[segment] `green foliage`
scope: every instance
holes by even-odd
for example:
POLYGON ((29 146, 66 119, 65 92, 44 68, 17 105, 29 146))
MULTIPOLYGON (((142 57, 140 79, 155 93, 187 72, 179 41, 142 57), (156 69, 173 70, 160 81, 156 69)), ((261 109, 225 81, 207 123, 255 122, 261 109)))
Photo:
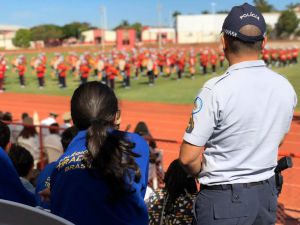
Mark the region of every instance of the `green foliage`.
POLYGON ((80 38, 81 34, 81 32, 91 29, 93 27, 89 24, 91 23, 83 22, 74 22, 67 24, 62 27, 63 34, 63 38, 67 38, 74 37, 78 39, 80 38))
POLYGON ((274 11, 274 6, 270 4, 269 4, 267 0, 254 0, 253 2, 255 6, 259 11, 263 13, 264 12, 269 12, 274 11))
POLYGON ((59 26, 51 24, 47 24, 45 25, 41 25, 31 28, 32 35, 32 39, 33 41, 37 41, 41 40, 45 42, 46 45, 51 45, 54 41, 56 42, 63 38, 64 35, 63 32, 62 28, 59 26))
POLYGON ((286 10, 281 13, 281 14, 276 25, 277 34, 280 36, 284 34, 285 33, 289 35, 293 33, 297 28, 299 23, 299 18, 298 20, 297 16, 294 11, 290 10, 286 10))
POLYGON ((27 48, 30 47, 31 35, 31 31, 27 29, 19 29, 16 33, 15 38, 13 38, 13 44, 17 47, 23 48, 27 48))
POLYGON ((172 16, 175 20, 177 16, 182 14, 182 13, 176 10, 176 11, 173 12, 172 16))

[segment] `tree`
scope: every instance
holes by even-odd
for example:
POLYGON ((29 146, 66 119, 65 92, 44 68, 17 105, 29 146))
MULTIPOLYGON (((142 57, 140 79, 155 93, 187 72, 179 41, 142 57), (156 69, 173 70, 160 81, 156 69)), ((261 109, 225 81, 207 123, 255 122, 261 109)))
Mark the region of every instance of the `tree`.
POLYGON ((274 6, 268 3, 267 0, 254 0, 253 2, 255 6, 259 11, 263 13, 264 12, 269 12, 274 11, 274 6))
POLYGON ((182 13, 176 10, 177 11, 174 11, 172 15, 173 19, 176 19, 176 17, 182 14, 182 13))
POLYGON ((218 14, 228 14, 230 12, 227 10, 221 10, 216 12, 218 14))
POLYGON ((136 34, 138 39, 141 40, 141 37, 143 25, 141 23, 137 22, 131 25, 131 26, 134 30, 135 28, 136 34))
POLYGON ((17 47, 26 48, 30 47, 31 35, 31 31, 27 29, 19 29, 16 33, 15 38, 13 38, 13 44, 17 47))
POLYGON ((290 10, 286 10, 281 13, 281 14, 276 25, 277 34, 280 36, 281 36, 285 34, 291 35, 290 34, 294 33, 297 28, 299 23, 299 18, 298 20, 297 16, 294 11, 290 10))
POLYGON ((64 25, 62 28, 63 33, 63 37, 64 39, 72 37, 74 37, 78 39, 80 38, 82 32, 88 30, 92 28, 93 27, 89 24, 91 23, 83 22, 72 22, 72 23, 64 25))
POLYGON ((46 45, 56 45, 60 42, 64 35, 62 28, 56 25, 51 24, 47 24, 45 25, 41 25, 31 28, 32 36, 32 41, 37 41, 41 40, 45 42, 46 45))
POLYGON ((131 28, 129 22, 126 20, 122 20, 122 21, 119 25, 114 28, 114 30, 121 29, 126 29, 131 28))
POLYGON ((209 14, 209 11, 208 10, 204 10, 200 13, 203 14, 209 14))

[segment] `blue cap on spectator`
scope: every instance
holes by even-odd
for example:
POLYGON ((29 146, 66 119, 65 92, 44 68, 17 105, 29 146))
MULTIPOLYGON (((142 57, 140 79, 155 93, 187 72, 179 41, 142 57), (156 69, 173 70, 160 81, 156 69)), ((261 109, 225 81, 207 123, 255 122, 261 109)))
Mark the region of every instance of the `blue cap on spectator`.
POLYGON ((244 5, 233 7, 228 15, 225 20, 222 27, 222 32, 223 32, 227 35, 235 37, 245 42, 254 42, 259 41, 264 39, 266 32, 266 24, 263 15, 253 6, 247 3, 242 4, 244 5), (260 29, 261 33, 261 35, 257 36, 248 36, 241 33, 240 34, 240 29, 246 25, 253 25, 260 29))

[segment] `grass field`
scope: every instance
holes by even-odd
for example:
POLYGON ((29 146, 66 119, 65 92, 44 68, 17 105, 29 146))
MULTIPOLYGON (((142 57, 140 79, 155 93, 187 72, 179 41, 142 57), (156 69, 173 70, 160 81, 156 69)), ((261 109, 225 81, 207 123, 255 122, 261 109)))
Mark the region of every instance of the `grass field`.
MULTIPOLYGON (((191 104, 195 96, 199 90, 206 81, 214 76, 221 75, 225 70, 218 70, 217 74, 211 75, 213 74, 206 75, 196 74, 194 81, 188 75, 181 80, 176 80, 176 74, 173 74, 172 78, 160 77, 156 80, 155 86, 151 87, 148 86, 148 81, 147 77, 141 77, 137 80, 131 79, 131 89, 123 89, 121 86, 121 82, 117 82, 116 93, 121 100, 123 99, 137 101, 162 102, 168 103, 191 104)), ((20 88, 17 73, 10 68, 6 75, 7 76, 5 87, 8 92, 29 93, 39 94, 72 96, 73 91, 79 84, 79 79, 69 75, 67 78, 68 89, 60 89, 56 78, 51 76, 51 71, 48 66, 46 76, 46 86, 44 90, 39 90, 35 73, 29 68, 27 68, 26 77, 26 88, 20 88)), ((283 68, 273 68, 278 72, 286 76, 293 85, 300 100, 300 63, 297 64, 283 68)), ((32 54, 25 54, 28 60, 31 58, 32 54)), ((47 58, 49 62, 53 54, 48 54, 47 58)), ((10 55, 7 57, 10 62, 14 56, 10 55)), ((298 104, 296 111, 300 111, 300 104, 298 104)), ((93 77, 90 77, 89 80, 97 80, 93 77)))

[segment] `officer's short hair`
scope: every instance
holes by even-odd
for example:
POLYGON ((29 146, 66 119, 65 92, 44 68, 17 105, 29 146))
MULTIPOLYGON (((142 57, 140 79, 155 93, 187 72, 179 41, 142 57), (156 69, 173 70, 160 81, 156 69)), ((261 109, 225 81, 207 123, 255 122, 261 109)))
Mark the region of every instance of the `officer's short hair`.
POLYGON ((1 121, 0 122, 0 147, 3 149, 5 149, 7 146, 9 142, 10 138, 10 131, 7 125, 8 124, 6 124, 1 121))
MULTIPOLYGON (((230 36, 224 33, 224 38, 228 45, 227 47, 228 47, 229 52, 236 54, 240 53, 255 52, 260 52, 262 49, 262 40, 253 42, 248 42, 242 41, 242 40, 232 36, 230 36)), ((246 25, 242 27, 239 32, 244 35, 249 36, 256 36, 261 35, 261 32, 259 28, 253 25, 246 25)))

